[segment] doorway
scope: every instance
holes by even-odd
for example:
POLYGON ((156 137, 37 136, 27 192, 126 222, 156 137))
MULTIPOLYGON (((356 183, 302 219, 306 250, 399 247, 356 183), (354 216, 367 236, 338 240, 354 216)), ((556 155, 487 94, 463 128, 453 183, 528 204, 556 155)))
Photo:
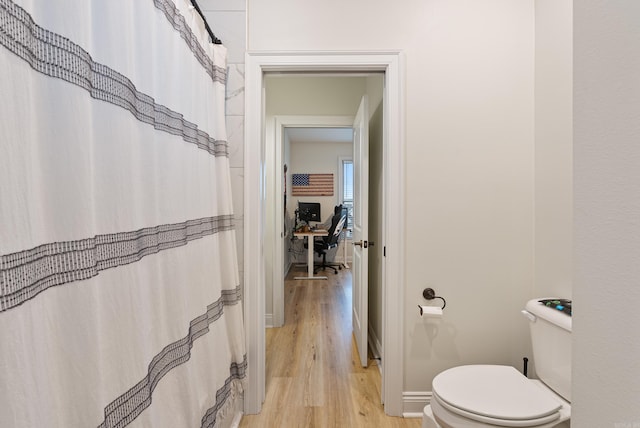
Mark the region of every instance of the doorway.
MULTIPOLYGON (((355 240, 342 240, 342 253, 347 251, 354 256, 352 264, 353 286, 352 324, 361 363, 365 368, 369 361, 367 349, 369 343, 375 357, 382 355, 381 327, 382 309, 381 287, 382 267, 381 247, 373 247, 382 230, 380 198, 376 198, 372 214, 368 209, 370 181, 374 197, 383 193, 382 141, 383 131, 383 86, 384 74, 380 72, 362 73, 266 73, 265 88, 266 213, 265 243, 274 249, 265 253, 266 285, 266 321, 274 327, 281 327, 284 323, 284 277, 291 266, 290 261, 307 263, 311 273, 313 265, 313 247, 305 250, 293 232, 302 204, 317 206, 320 212, 312 225, 325 222, 325 229, 329 230, 329 222, 337 206, 349 207, 347 219, 352 220, 348 231, 357 235, 355 240), (348 157, 353 167, 348 178, 350 199, 342 198, 339 183, 343 181, 338 159, 348 157), (313 113, 313 116, 279 116, 296 112, 313 113), (370 276, 374 279, 371 290, 366 284, 370 276), (326 116, 325 114, 348 114, 351 116, 326 116), (366 222, 371 215, 378 222, 366 222), (285 165, 289 170, 281 174, 285 165)), ((322 275, 316 275, 316 279, 328 279, 322 275)), ((310 273, 295 279, 306 279, 310 273)))
MULTIPOLYGON (((265 214, 265 244, 268 249, 265 253, 265 297, 267 326, 280 327, 284 322, 284 296, 283 279, 288 269, 291 258, 291 228, 293 221, 291 217, 298 199, 291 194, 291 175, 300 169, 291 163, 290 152, 287 147, 286 140, 287 129, 312 130, 316 141, 328 138, 321 130, 351 129, 353 122, 353 116, 293 115, 271 115, 266 120, 266 131, 265 146, 269 148, 265 154, 265 184, 267 197, 266 202, 267 206, 265 214), (289 197, 285 198, 285 190, 289 197), (285 164, 288 170, 284 172, 285 164)), ((332 207, 331 202, 336 198, 332 197, 314 198, 314 201, 322 201, 325 208, 322 213, 328 213, 332 207)), ((331 164, 335 173, 337 165, 331 164)))
POLYGON ((265 255, 271 248, 265 240, 265 213, 267 205, 266 176, 265 124, 264 109, 265 102, 264 77, 266 72, 384 72, 384 117, 383 154, 384 170, 383 222, 383 234, 378 243, 383 249, 382 293, 384 304, 382 311, 382 344, 384 368, 382 375, 382 400, 385 405, 385 413, 396 416, 402 415, 403 353, 402 311, 404 283, 404 169, 403 92, 400 53, 292 53, 249 53, 247 57, 246 85, 245 160, 245 214, 244 232, 245 278, 244 300, 247 352, 249 371, 245 393, 245 413, 259 413, 264 397, 265 373, 265 255))

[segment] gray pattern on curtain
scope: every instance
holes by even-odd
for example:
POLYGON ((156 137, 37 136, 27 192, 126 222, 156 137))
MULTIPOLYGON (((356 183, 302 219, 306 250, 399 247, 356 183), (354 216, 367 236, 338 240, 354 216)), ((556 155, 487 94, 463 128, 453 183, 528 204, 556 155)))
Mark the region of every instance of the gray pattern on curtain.
POLYGON ((23 1, 0 0, 0 136, 0 419, 0 426, 24 427, 41 426, 63 427, 82 426, 123 427, 132 424, 157 427, 194 426, 213 427, 237 408, 246 372, 246 362, 224 114, 226 49, 209 43, 203 21, 186 0, 84 2, 39 0, 23 1))
MULTIPOLYGON (((130 111, 139 121, 153 125, 155 129, 181 136, 184 141, 195 144, 200 148, 208 151, 212 154, 229 156, 226 142, 213 139, 206 132, 199 130, 197 125, 187 120, 179 113, 156 103, 152 97, 137 90, 135 86, 128 78, 107 66, 93 61, 90 54, 70 40, 37 25, 25 10, 8 0, 0 0, 3 7, 3 31, 0 35, 0 43, 28 63, 35 70, 52 77, 58 78, 79 86, 90 92, 93 98, 114 104, 130 111)), ((206 55, 199 43, 199 49, 191 48, 214 81, 226 82, 226 73, 220 72, 207 56, 207 60, 200 59, 206 55)), ((183 37, 187 39, 184 18, 180 16, 183 25, 178 27, 183 37)), ((194 33, 188 32, 192 36, 188 39, 190 48, 196 42, 194 33)), ((173 14, 164 13, 174 19, 177 12, 173 7, 173 14)), ((166 0, 155 4, 166 4, 170 0, 166 0)))

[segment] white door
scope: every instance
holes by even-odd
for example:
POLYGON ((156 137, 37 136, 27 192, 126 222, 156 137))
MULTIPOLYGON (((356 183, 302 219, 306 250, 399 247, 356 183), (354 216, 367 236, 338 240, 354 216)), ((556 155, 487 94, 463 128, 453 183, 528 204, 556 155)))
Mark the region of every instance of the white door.
POLYGON ((353 245, 352 278, 353 282, 352 293, 352 316, 353 330, 359 354, 361 365, 366 368, 368 364, 367 350, 368 310, 368 200, 368 176, 369 156, 368 121, 369 117, 368 106, 368 96, 363 95, 353 126, 353 140, 354 192, 353 225, 353 245))

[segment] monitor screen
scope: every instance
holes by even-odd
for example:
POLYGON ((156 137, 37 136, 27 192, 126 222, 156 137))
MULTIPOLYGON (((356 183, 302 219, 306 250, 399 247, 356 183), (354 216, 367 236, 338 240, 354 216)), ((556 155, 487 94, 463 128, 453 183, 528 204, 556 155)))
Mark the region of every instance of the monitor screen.
POLYGON ((314 202, 298 202, 298 211, 300 220, 307 222, 311 222, 312 221, 317 222, 321 222, 321 214, 320 203, 314 202))

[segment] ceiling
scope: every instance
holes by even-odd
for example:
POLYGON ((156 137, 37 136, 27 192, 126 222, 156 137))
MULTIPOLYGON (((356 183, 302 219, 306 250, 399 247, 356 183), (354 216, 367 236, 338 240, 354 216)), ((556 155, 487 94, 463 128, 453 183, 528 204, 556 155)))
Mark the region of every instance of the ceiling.
POLYGON ((321 143, 325 142, 338 143, 352 143, 353 128, 339 128, 317 127, 285 127, 285 134, 288 136, 291 143, 321 143))

